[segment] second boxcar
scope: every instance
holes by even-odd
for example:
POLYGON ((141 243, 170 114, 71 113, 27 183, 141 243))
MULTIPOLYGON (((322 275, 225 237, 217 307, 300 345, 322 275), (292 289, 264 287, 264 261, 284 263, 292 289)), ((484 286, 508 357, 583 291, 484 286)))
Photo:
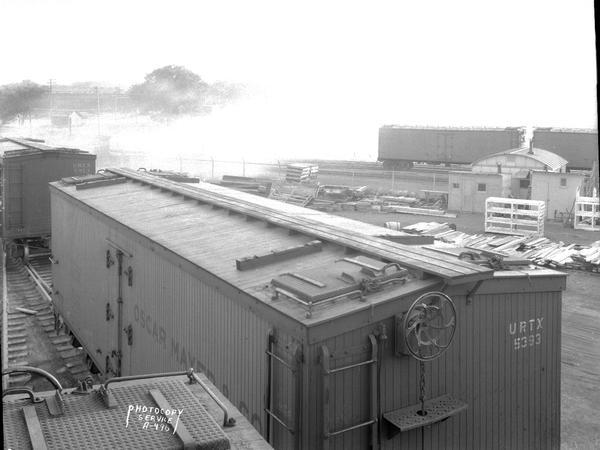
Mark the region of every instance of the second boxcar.
POLYGON ((1 138, 0 143, 0 163, 2 190, 2 237, 6 240, 21 240, 42 238, 50 235, 50 196, 48 183, 69 176, 87 175, 95 172, 95 155, 76 149, 50 146, 35 140, 11 138, 1 138))
POLYGON ((522 145, 524 137, 524 128, 520 127, 494 128, 463 128, 441 127, 415 127, 392 125, 380 127, 379 133, 378 152, 378 160, 383 162, 386 167, 393 168, 406 168, 411 166, 413 162, 468 164, 485 155, 514 148, 518 148, 522 145))
POLYGON ((536 128, 533 134, 535 146, 544 149, 551 151, 561 156, 567 160, 569 169, 592 169, 594 160, 598 160, 598 130, 584 129, 537 128, 536 128))

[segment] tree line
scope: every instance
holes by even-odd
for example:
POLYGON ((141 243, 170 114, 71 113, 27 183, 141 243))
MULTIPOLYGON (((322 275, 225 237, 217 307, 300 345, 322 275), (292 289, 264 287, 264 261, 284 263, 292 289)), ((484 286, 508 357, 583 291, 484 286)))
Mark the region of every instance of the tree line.
MULTIPOLYGON (((170 116, 204 114, 209 113, 213 107, 223 105, 235 100, 243 94, 244 89, 242 85, 222 82, 208 83, 202 80, 200 76, 182 66, 170 65, 157 69, 146 75, 143 82, 131 86, 126 93, 128 100, 127 104, 129 109, 138 113, 156 116, 170 116)), ((48 107, 51 90, 50 86, 40 85, 30 81, 0 86, 0 124, 9 122, 15 119, 22 121, 36 115, 37 110, 48 107)))

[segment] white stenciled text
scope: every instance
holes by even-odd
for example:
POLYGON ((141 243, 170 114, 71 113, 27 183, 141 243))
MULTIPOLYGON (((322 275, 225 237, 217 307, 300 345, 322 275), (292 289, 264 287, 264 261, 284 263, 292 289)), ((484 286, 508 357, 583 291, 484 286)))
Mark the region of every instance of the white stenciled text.
POLYGON ((541 344, 542 340, 543 323, 544 317, 537 317, 539 318, 534 318, 524 321, 512 322, 508 324, 508 329, 509 333, 513 338, 512 344, 514 350, 519 350, 536 346, 541 344))

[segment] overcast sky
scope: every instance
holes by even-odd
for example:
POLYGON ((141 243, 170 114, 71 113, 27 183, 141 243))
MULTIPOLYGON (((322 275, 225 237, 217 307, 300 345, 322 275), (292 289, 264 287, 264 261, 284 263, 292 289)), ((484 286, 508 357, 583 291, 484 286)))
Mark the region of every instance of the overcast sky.
POLYGON ((329 144, 335 144, 334 134, 347 129, 343 146, 376 137, 376 128, 385 123, 478 126, 536 125, 593 128, 597 127, 594 14, 592 0, 490 1, 306 1, 116 1, 0 0, 2 56, 0 64, 0 84, 30 79, 40 83, 94 80, 126 86, 141 81, 146 73, 166 64, 184 65, 208 81, 223 80, 250 84, 265 95, 267 107, 280 123, 295 123, 299 134, 305 128, 329 135, 329 144))

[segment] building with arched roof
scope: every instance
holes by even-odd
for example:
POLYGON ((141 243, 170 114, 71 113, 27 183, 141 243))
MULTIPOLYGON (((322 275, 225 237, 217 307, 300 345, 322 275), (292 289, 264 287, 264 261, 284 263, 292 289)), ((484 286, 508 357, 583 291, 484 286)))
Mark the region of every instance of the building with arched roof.
POLYGON ((517 148, 490 154, 473 161, 471 172, 449 172, 449 209, 464 212, 483 212, 485 208, 485 199, 491 196, 530 199, 531 172, 566 173, 567 161, 563 157, 547 150, 533 147, 531 144, 529 147, 517 148))
POLYGON ((530 147, 508 150, 485 156, 473 162, 472 167, 472 171, 478 173, 509 173, 516 177, 524 171, 534 170, 552 172, 566 172, 567 161, 559 155, 544 149, 530 147))
POLYGON ((529 198, 530 194, 531 171, 537 171, 559 173, 565 173, 568 161, 559 155, 544 149, 534 148, 532 142, 529 147, 508 150, 492 154, 481 158, 473 162, 472 167, 472 172, 482 174, 486 173, 507 174, 511 177, 510 188, 510 193, 512 197, 521 198, 529 198))

